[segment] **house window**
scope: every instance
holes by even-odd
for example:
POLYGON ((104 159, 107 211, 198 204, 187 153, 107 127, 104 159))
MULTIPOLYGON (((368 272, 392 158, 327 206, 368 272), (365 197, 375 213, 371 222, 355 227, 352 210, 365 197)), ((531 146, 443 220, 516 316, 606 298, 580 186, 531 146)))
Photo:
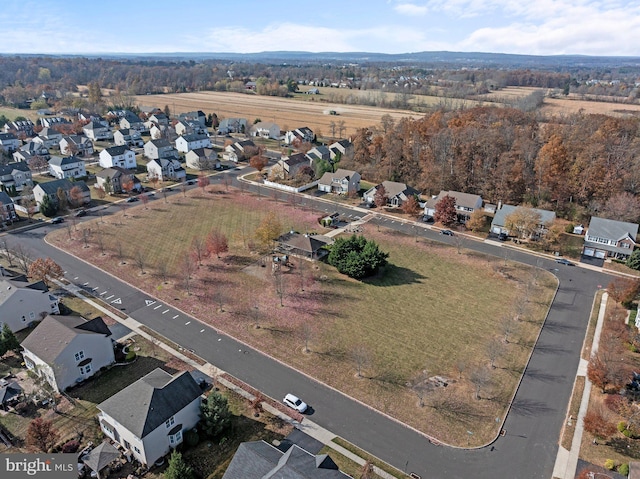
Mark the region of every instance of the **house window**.
POLYGON ((168 419, 165 423, 166 428, 169 428, 175 424, 175 419, 173 415, 172 417, 168 419))
POLYGON ((621 247, 629 249, 627 248, 630 248, 630 245, 627 243, 621 243, 621 247))
POLYGON ((89 374, 92 370, 91 365, 90 363, 86 365, 81 367, 80 368, 80 374, 85 375, 85 374, 89 374))
POLYGON ((31 320, 35 320, 35 312, 30 312, 29 315, 29 319, 31 320))
POLYGON ((76 361, 79 361, 85 358, 84 353, 83 351, 76 352, 74 356, 76 361))
POLYGON ((176 434, 172 435, 169 436, 169 441, 171 445, 173 445, 178 444, 182 442, 182 432, 180 431, 179 430, 176 434))
POLYGON ((134 446, 134 449, 136 453, 140 453, 140 449, 136 446, 134 446))

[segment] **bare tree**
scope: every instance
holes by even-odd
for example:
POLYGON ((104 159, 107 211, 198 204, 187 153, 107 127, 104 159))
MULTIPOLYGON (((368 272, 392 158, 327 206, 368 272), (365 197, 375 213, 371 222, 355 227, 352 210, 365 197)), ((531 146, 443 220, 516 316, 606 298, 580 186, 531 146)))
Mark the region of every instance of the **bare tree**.
POLYGON ((514 319, 508 316, 503 316, 500 322, 500 328, 503 335, 503 342, 508 344, 510 336, 516 332, 517 324, 514 319))
POLYGON ((462 379, 463 374, 466 370, 468 365, 466 360, 462 359, 460 359, 456 361, 455 365, 456 371, 457 369, 459 375, 459 379, 462 379))
POLYGON ((490 380, 489 372, 485 367, 479 366, 471 372, 469 379, 475 388, 475 399, 481 399, 481 391, 489 384, 490 380))
POLYGON ((191 293, 191 276, 195 270, 195 266, 189 254, 183 256, 180 266, 180 269, 184 283, 184 287, 188 295, 192 294, 191 293))
POLYGON ((273 277, 275 288, 276 293, 280 301, 280 306, 283 307, 284 305, 283 300, 285 293, 285 283, 284 275, 281 268, 278 268, 274 273, 273 277))
POLYGON ((429 372, 427 369, 423 369, 418 375, 411 383, 411 389, 416 395, 419 401, 419 407, 424 407, 424 401, 425 397, 433 388, 429 381, 429 372))
POLYGON ((308 322, 304 322, 301 328, 301 335, 304 342, 304 352, 306 353, 310 352, 309 343, 313 337, 315 333, 313 326, 308 322))
POLYGON ((166 262, 162 262, 158 265, 157 269, 157 273, 158 275, 161 279, 163 283, 166 283, 169 275, 169 270, 168 265, 166 262))
POLYGON ((144 268, 146 264, 146 256, 145 252, 141 249, 137 249, 134 255, 134 259, 136 264, 140 270, 140 274, 145 274, 144 268))
POLYGON ((362 370, 368 366, 370 362, 370 352, 368 348, 363 344, 359 344, 354 347, 352 351, 352 356, 355 363, 357 376, 358 378, 362 378, 362 370))
POLYGON ((495 370, 495 363, 498 358, 501 357, 504 351, 504 344, 499 340, 494 338, 487 344, 486 349, 487 355, 490 362, 490 367, 495 370))
POLYGON ((12 251, 9 247, 8 243, 6 239, 3 239, 0 244, 3 254, 7 260, 9 264, 9 267, 14 267, 13 262, 14 256, 12 251))
POLYGON ((91 238, 92 234, 91 229, 89 228, 83 228, 82 231, 82 238, 84 243, 84 247, 87 248, 89 247, 89 239, 91 238))
POLYGON ((22 245, 23 244, 18 244, 13 250, 13 254, 16 260, 20 269, 24 274, 28 274, 29 266, 31 262, 30 256, 29 254, 22 245))
POLYGON ((124 252, 124 248, 121 242, 117 241, 115 245, 116 253, 120 262, 120 263, 124 263, 125 256, 124 252))

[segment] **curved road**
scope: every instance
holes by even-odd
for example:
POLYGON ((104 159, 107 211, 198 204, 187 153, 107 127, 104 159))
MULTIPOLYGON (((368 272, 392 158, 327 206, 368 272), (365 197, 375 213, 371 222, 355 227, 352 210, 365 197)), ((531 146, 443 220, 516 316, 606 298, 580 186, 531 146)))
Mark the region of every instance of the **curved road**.
MULTIPOLYGON (((193 349, 202 358, 238 377, 272 397, 279 399, 287 392, 294 391, 309 402, 314 411, 310 418, 322 426, 406 472, 413 472, 425 478, 483 478, 492 479, 497 477, 550 478, 557 453, 559 435, 573 385, 594 295, 599 286, 606 286, 611 278, 605 274, 577 267, 566 266, 519 251, 510 251, 509 259, 552 270, 559 279, 560 286, 522 382, 504 424, 505 435, 497 439, 491 446, 474 450, 466 450, 433 445, 425 437, 389 418, 376 412, 276 361, 198 322, 177 310, 99 270, 44 243, 43 239, 49 229, 64 227, 49 225, 45 227, 7 236, 10 245, 19 243, 41 256, 49 256, 62 266, 68 280, 94 293, 108 303, 120 308, 135 319, 187 348, 193 349)), ((369 223, 379 223, 405 233, 435 240, 452 242, 451 238, 443 237, 428 229, 399 221, 376 218, 369 223)), ((306 197, 302 202, 321 211, 337 211, 348 216, 365 215, 355 210, 306 197)), ((463 247, 502 257, 504 250, 502 246, 468 240, 463 247)), ((115 212, 117 207, 112 207, 104 213, 115 212)), ((246 189, 263 188, 254 184, 246 189)))

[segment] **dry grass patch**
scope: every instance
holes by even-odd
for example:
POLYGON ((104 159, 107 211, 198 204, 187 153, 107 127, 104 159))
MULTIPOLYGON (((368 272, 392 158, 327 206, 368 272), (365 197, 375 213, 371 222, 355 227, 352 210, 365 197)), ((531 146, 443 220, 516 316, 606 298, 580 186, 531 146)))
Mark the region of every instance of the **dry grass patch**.
POLYGON ((61 230, 50 234, 49 240, 210 324, 257 347, 339 389, 442 440, 452 442, 466 440, 466 430, 474 430, 473 443, 485 443, 497 433, 496 417, 503 417, 544 318, 556 284, 548 273, 473 253, 458 254, 455 248, 423 241, 388 230, 365 226, 365 235, 377 241, 383 250, 390 252, 391 263, 380 276, 360 283, 346 278, 327 265, 294 259, 283 271, 283 288, 278 288, 271 273, 271 257, 258 254, 253 240, 255 228, 269 211, 277 213, 284 230, 323 232, 317 222, 318 212, 303 210, 268 199, 212 187, 205 194, 199 188, 163 201, 150 202, 147 210, 140 204, 108 219, 106 223, 88 222, 93 236, 86 249, 80 237, 70 239, 61 230), (191 274, 188 287, 181 261, 190 250, 193 238, 204 238, 213 227, 223 232, 229 237, 229 253, 220 258, 208 258, 191 274), (425 381, 436 374, 448 380, 448 387, 433 388, 425 381), (149 252, 143 268, 136 264, 136 254, 149 252), (165 279, 161 276, 162 265, 168 265, 165 279), (476 386, 477 375, 485 378, 476 386), (520 320, 513 319, 517 310, 520 320))

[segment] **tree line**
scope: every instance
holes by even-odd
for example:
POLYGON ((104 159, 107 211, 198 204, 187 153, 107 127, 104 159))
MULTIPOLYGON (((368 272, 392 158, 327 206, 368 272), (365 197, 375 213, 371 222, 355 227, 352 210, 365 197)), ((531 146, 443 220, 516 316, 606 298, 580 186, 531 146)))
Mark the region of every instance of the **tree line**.
POLYGON ((353 159, 342 159, 342 167, 359 171, 363 177, 373 182, 388 180, 403 182, 420 190, 426 195, 434 195, 444 189, 480 195, 488 203, 528 204, 545 209, 554 210, 560 215, 577 221, 591 215, 600 215, 624 221, 637 221, 640 210, 637 195, 640 191, 640 151, 639 120, 635 118, 620 118, 582 113, 541 120, 534 112, 528 113, 512 108, 479 107, 457 111, 438 111, 418 119, 404 118, 396 122, 387 114, 378 125, 358 130, 352 140, 355 151, 353 159))

